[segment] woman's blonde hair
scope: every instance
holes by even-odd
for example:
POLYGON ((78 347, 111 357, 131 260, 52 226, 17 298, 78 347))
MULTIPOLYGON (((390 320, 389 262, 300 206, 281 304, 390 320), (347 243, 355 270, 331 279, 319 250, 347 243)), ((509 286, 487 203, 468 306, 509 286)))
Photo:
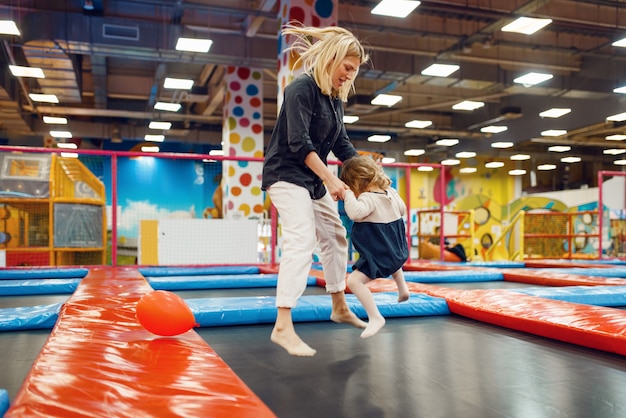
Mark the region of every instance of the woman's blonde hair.
POLYGON ((342 162, 340 179, 357 195, 363 193, 372 185, 384 190, 390 187, 391 181, 380 165, 369 156, 365 155, 359 155, 342 162))
MULTIPOLYGON (((370 59, 358 39, 348 30, 333 26, 323 28, 298 26, 294 22, 284 26, 282 32, 284 36, 291 35, 296 38, 288 50, 296 52, 299 56, 293 65, 292 70, 301 64, 304 71, 313 77, 324 95, 335 95, 345 102, 351 90, 354 90, 353 79, 346 82, 335 92, 332 83, 332 75, 346 57, 356 57, 361 65, 370 59)), ((355 68, 355 78, 358 73, 358 68, 355 68)))

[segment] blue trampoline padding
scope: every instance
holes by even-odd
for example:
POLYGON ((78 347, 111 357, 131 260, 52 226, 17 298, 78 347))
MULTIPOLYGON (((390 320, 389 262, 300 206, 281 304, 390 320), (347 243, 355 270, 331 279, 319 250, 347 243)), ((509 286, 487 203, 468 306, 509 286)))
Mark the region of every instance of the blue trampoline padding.
POLYGON ((28 330, 29 329, 51 329, 57 321, 59 312, 63 303, 56 303, 54 304, 42 305, 30 307, 21 307, 0 309, 0 331, 28 330))
POLYGON ((89 270, 85 268, 52 269, 44 268, 34 268, 30 269, 0 269, 0 280, 9 279, 49 279, 64 278, 62 279, 71 278, 82 278, 86 276, 89 270))
POLYGON ((429 283, 476 282, 501 281, 505 279, 501 272, 484 270, 444 270, 440 271, 404 271, 405 280, 411 282, 429 283))
POLYGON ((5 414, 8 410, 10 405, 9 400, 8 392, 4 389, 0 389, 0 417, 4 417, 5 414))
POLYGON ((145 277, 182 276, 207 275, 240 274, 258 274, 260 270, 258 266, 213 266, 211 267, 147 267, 139 268, 138 271, 145 277))
POLYGON ((538 269, 551 272, 558 273, 572 274, 590 276, 596 277, 617 278, 626 278, 626 267, 584 268, 577 267, 573 268, 560 268, 538 269))
MULTIPOLYGON (((252 288, 271 287, 276 287, 278 274, 241 274, 239 275, 221 275, 187 276, 155 277, 148 277, 148 281, 155 290, 181 290, 204 289, 252 288)), ((308 276, 307 285, 314 286, 318 283, 316 277, 308 276)))
POLYGON ((510 291, 550 299, 582 304, 610 307, 617 307, 626 306, 626 286, 570 286, 566 287, 548 288, 542 287, 534 288, 510 289, 510 291))
MULTIPOLYGON (((194 314, 196 322, 202 327, 227 326, 232 325, 274 323, 276 316, 275 297, 268 296, 254 297, 215 298, 187 299, 186 302, 194 314)), ((450 315, 445 299, 421 294, 411 294, 409 301, 397 303, 397 293, 376 293, 374 297, 382 315, 388 317, 425 316, 434 315, 450 315)), ((312 295, 300 297, 297 306, 291 311, 294 322, 321 321, 329 321, 332 308, 332 299, 327 295, 312 295)), ((353 312, 363 318, 367 315, 354 295, 348 294, 346 298, 348 305, 353 312)))
POLYGON ((82 279, 56 279, 52 280, 48 279, 28 279, 24 280, 4 280, 0 281, 0 296, 17 295, 34 295, 57 294, 70 294, 74 292, 82 279))

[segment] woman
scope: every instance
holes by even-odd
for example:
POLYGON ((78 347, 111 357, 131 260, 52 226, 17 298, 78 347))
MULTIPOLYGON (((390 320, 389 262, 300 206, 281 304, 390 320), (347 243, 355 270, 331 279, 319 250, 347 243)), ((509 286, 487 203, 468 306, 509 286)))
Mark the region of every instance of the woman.
POLYGON ((343 104, 351 90, 360 65, 367 61, 368 57, 360 43, 349 31, 336 27, 319 28, 288 25, 283 30, 283 35, 296 37, 290 49, 300 55, 294 66, 302 63, 304 72, 298 76, 285 88, 283 103, 265 155, 262 188, 267 191, 281 218, 283 237, 283 249, 278 277, 276 305, 279 312, 270 339, 294 356, 312 356, 317 352, 299 338, 294 329, 291 311, 305 290, 315 248, 319 241, 327 292, 332 296, 332 321, 346 323, 363 329, 367 325, 349 310, 345 298, 347 263, 347 247, 346 232, 338 215, 336 201, 343 198, 347 187, 327 166, 327 156, 332 151, 336 157, 343 161, 357 154, 347 135, 343 122, 343 104))

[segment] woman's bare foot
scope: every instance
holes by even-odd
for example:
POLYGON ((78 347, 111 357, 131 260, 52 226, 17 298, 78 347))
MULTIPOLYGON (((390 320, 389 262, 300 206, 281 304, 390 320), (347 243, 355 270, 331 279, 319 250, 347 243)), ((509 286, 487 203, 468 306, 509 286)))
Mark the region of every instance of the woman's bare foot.
POLYGON ((368 338, 374 335, 385 325, 385 321, 384 317, 382 317, 378 318, 370 319, 365 330, 361 333, 361 338, 368 338))
POLYGON ((353 326, 359 328, 367 328, 367 323, 358 318, 353 312, 348 309, 344 309, 346 310, 341 310, 336 312, 334 311, 332 312, 330 317, 331 321, 338 323, 345 323, 353 326))
POLYGON ((307 357, 316 355, 316 350, 304 343, 294 331, 280 330, 274 328, 271 335, 271 341, 285 349, 290 355, 307 357))

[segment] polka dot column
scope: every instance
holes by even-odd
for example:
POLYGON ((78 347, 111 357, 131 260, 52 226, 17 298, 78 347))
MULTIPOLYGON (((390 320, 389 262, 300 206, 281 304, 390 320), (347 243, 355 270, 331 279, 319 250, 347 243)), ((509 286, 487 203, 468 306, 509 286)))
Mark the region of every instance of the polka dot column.
MULTIPOLYGON (((297 21, 307 26, 320 27, 324 27, 337 25, 338 17, 338 0, 286 0, 280 2, 279 19, 281 27, 290 22, 297 21)), ((278 47, 278 77, 277 96, 278 112, 282 104, 284 87, 303 69, 298 68, 291 70, 298 56, 286 50, 291 43, 289 38, 285 39, 279 32, 278 47)))
MULTIPOLYGON (((228 66, 225 80, 227 85, 224 105, 223 148, 228 156, 235 157, 263 157, 264 138, 262 112, 262 74, 260 70, 242 67, 228 66)), ((263 218, 263 194, 260 187, 261 183, 262 163, 245 161, 224 161, 223 167, 224 191, 223 207, 225 219, 263 218)))

